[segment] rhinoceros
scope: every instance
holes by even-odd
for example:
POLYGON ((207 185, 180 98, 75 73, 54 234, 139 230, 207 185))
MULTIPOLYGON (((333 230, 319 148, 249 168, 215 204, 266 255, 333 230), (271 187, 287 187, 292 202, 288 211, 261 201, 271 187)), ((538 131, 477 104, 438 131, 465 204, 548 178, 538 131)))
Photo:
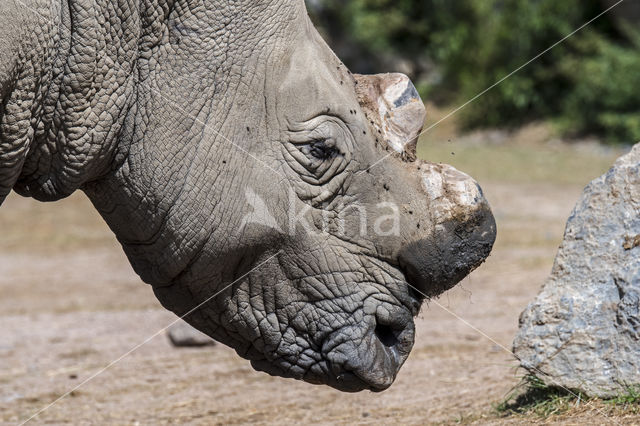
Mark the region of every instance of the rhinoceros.
POLYGON ((259 371, 350 391, 382 391, 392 384, 414 343, 414 321, 423 301, 452 287, 488 257, 495 238, 495 221, 477 182, 452 167, 415 159, 416 141, 425 119, 425 108, 410 80, 402 74, 354 75, 333 53, 310 22, 303 0, 7 0, 0 7, 0 203, 10 191, 42 201, 58 200, 81 189, 115 234, 136 273, 151 286, 162 305, 213 338, 233 348, 259 371))

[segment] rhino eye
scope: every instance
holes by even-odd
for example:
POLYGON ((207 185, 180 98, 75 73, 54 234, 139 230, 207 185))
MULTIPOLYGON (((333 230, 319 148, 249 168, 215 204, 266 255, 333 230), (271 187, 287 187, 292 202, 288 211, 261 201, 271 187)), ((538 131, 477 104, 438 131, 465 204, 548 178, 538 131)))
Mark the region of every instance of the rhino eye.
POLYGON ((349 164, 351 157, 350 153, 354 146, 353 138, 345 123, 335 117, 320 116, 308 121, 293 125, 286 134, 286 139, 283 144, 285 158, 291 169, 306 183, 317 187, 327 185, 332 182, 334 178, 342 173, 349 164))
POLYGON ((301 147, 301 151, 306 155, 322 161, 331 159, 341 154, 336 147, 328 145, 326 140, 315 140, 305 146, 301 147))

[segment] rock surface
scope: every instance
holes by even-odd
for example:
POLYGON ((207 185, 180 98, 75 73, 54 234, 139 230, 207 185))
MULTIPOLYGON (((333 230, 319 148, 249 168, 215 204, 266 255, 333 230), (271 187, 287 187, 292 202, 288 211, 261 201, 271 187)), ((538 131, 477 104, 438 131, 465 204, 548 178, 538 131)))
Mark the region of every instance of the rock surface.
POLYGON ((591 396, 606 398, 624 393, 630 385, 640 385, 640 143, 630 153, 618 159, 610 171, 588 185, 568 221, 563 242, 557 255, 551 276, 534 302, 527 307, 520 317, 520 329, 514 341, 514 352, 524 367, 550 384, 581 391, 591 396))
POLYGON ((176 347, 195 347, 210 346, 215 344, 215 341, 211 338, 183 321, 179 321, 168 328, 167 335, 172 344, 176 347))

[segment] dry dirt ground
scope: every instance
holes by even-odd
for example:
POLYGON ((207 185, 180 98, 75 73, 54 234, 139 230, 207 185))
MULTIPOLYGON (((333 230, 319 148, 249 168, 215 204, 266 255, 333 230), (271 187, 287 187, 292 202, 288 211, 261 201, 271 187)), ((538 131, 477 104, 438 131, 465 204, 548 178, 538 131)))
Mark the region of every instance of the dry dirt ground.
POLYGON ((417 322, 416 346, 391 389, 382 393, 343 394, 328 388, 272 377, 253 371, 249 364, 223 345, 200 349, 174 349, 163 333, 155 334, 174 320, 173 315, 162 309, 150 290, 132 271, 115 239, 81 193, 59 203, 41 204, 12 195, 0 209, 0 420, 9 424, 24 421, 84 381, 91 379, 34 418, 33 423, 114 424, 160 424, 165 423, 232 424, 248 423, 395 424, 455 423, 514 424, 537 422, 560 422, 570 424, 640 422, 640 418, 621 412, 612 417, 599 409, 548 418, 512 416, 502 417, 493 408, 523 375, 509 352, 521 310, 532 300, 549 272, 567 218, 585 183, 605 171, 619 152, 557 146, 550 142, 535 146, 497 141, 478 145, 472 136, 465 141, 435 143, 422 149, 421 156, 452 162, 477 174, 496 215, 499 232, 496 248, 487 262, 459 286, 425 306, 417 322), (496 175, 501 162, 508 162, 512 172, 496 175))

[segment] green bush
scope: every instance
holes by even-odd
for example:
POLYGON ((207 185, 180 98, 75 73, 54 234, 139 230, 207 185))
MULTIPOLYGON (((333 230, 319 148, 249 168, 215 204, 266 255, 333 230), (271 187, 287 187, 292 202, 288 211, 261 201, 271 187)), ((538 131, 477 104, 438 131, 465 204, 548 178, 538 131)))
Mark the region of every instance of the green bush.
MULTIPOLYGON (((603 11, 601 0, 353 0, 347 3, 334 0, 315 0, 312 17, 322 26, 348 64, 360 72, 391 71, 399 57, 412 63, 413 77, 424 97, 440 102, 462 104, 488 88, 603 11)), ((519 125, 537 119, 554 120, 566 134, 596 134, 611 142, 632 142, 640 140, 640 96, 636 95, 639 80, 640 44, 633 30, 622 31, 607 14, 497 85, 460 112, 460 122, 467 128, 519 125)))
POLYGON ((558 121, 565 133, 588 133, 602 135, 608 142, 635 142, 640 140, 640 72, 640 49, 617 45, 605 39, 599 39, 594 41, 596 53, 583 57, 577 56, 563 63, 563 72, 571 82, 571 89, 563 100, 561 113, 558 121))
MULTIPOLYGON (((501 80, 564 37, 587 20, 586 16, 595 14, 586 12, 586 5, 593 2, 581 0, 512 0, 503 2, 495 1, 483 11, 485 17, 476 30, 478 34, 483 34, 483 48, 475 58, 472 75, 464 76, 459 81, 461 90, 458 102, 472 97, 501 80)), ((525 121, 551 116, 559 112, 558 99, 565 95, 569 85, 559 66, 571 54, 572 44, 568 42, 557 46, 499 84, 484 95, 462 112, 463 123, 470 127, 519 124, 525 121)))

